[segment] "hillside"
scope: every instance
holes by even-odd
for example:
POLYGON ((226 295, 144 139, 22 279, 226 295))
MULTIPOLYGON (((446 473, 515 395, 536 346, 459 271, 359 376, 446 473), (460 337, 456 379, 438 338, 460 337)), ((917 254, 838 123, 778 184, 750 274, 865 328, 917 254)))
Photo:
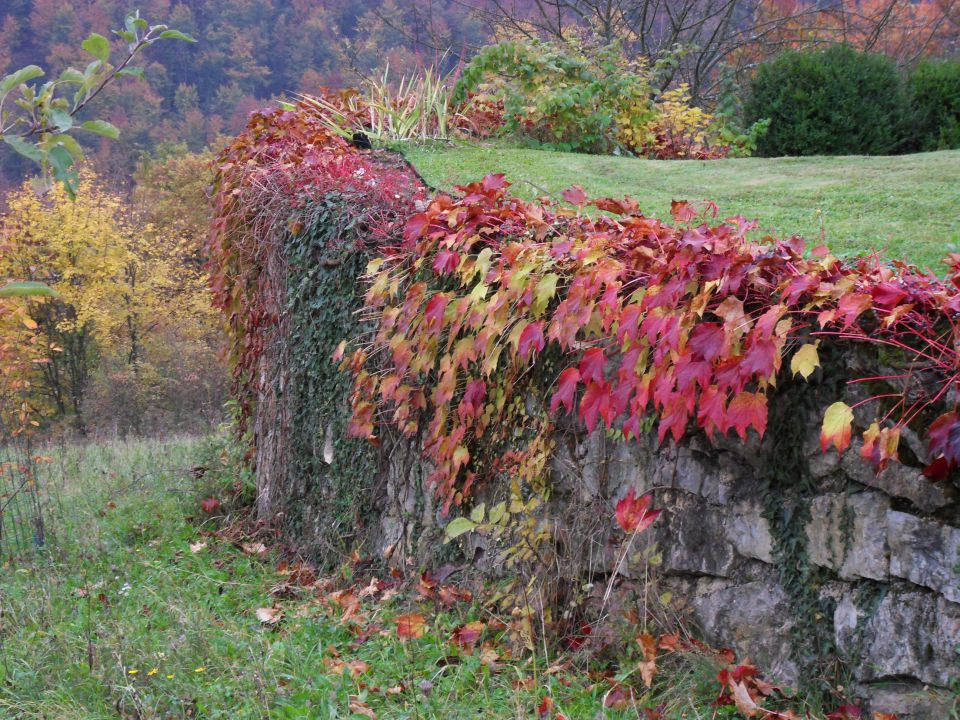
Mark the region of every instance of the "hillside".
POLYGON ((888 249, 889 254, 941 272, 940 260, 949 247, 960 242, 960 150, 890 157, 865 157, 757 158, 705 161, 655 161, 502 147, 494 144, 460 144, 455 146, 410 147, 405 154, 429 184, 446 189, 493 172, 503 172, 518 194, 527 197, 549 194, 558 197, 562 190, 577 182, 592 196, 635 196, 646 211, 664 217, 673 199, 711 199, 724 215, 740 214, 760 220, 762 227, 782 235, 796 233, 814 240, 820 237, 822 216, 827 244, 837 253, 852 254, 888 249))

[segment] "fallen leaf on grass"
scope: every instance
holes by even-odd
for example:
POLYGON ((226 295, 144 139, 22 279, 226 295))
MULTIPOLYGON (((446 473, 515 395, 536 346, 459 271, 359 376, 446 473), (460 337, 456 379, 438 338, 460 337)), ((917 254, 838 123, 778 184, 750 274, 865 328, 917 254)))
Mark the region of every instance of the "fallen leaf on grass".
POLYGON ((373 577, 368 585, 360 590, 358 594, 359 598, 373 597, 374 596, 383 590, 386 585, 384 582, 375 577, 373 577))
POLYGON ((191 553, 195 554, 200 552, 207 547, 207 542, 198 542, 196 543, 191 543, 189 546, 191 553))
POLYGON ((458 628, 453 632, 452 641, 462 649, 471 651, 479 640, 486 626, 484 622, 480 621, 472 621, 458 628))
POLYGON ((486 666, 491 672, 498 672, 500 668, 500 664, 498 662, 500 656, 490 643, 484 643, 481 648, 479 656, 479 659, 482 665, 486 666))
POLYGON ((759 711, 759 707, 751 696, 746 686, 743 682, 731 682, 730 686, 735 704, 738 711, 748 718, 752 718, 756 716, 759 711))
POLYGON ((372 720, 377 720, 377 715, 368 704, 356 698, 352 698, 349 703, 349 710, 353 713, 369 718, 372 720))
POLYGON ((337 675, 342 675, 348 671, 351 678, 355 679, 368 672, 369 666, 366 662, 359 660, 344 661, 338 658, 324 658, 323 663, 329 671, 337 675))
POLYGON ((218 498, 212 497, 208 497, 201 501, 201 508, 205 514, 211 514, 220 508, 221 504, 218 498))
POLYGON ((261 542, 257 542, 253 543, 241 543, 240 548, 245 554, 257 556, 263 555, 267 553, 267 548, 265 544, 261 542))
POLYGON ((269 594, 274 597, 282 599, 292 599, 298 596, 300 592, 300 588, 286 581, 284 581, 274 585, 269 591, 269 594))
POLYGON ((604 695, 603 702, 604 707, 616 710, 625 710, 635 706, 635 701, 632 689, 627 686, 617 683, 604 695))
POLYGON ((549 696, 545 696, 542 702, 537 709, 539 720, 545 720, 543 719, 548 718, 553 707, 553 699, 549 696))
POLYGON ((645 687, 649 688, 652 686, 653 678, 657 671, 656 665, 657 645, 656 639, 650 634, 646 633, 639 635, 637 640, 641 647, 643 655, 643 660, 639 666, 640 671, 645 687))
POLYGON ((283 613, 282 608, 272 607, 270 608, 257 608, 255 612, 257 619, 262 623, 266 625, 275 625, 283 618, 283 613))
POLYGON ((444 605, 450 607, 460 601, 469 602, 472 600, 472 594, 466 590, 461 590, 453 586, 445 585, 440 587, 437 595, 440 602, 444 605))
POLYGON ((425 618, 421 614, 415 613, 408 614, 397 616, 394 620, 397 626, 397 635, 401 638, 411 638, 415 639, 423 637, 425 632, 426 622, 425 618))
POLYGON ((333 592, 326 596, 327 603, 337 605, 343 609, 343 613, 341 616, 341 622, 347 623, 359 610, 360 606, 359 598, 354 594, 352 590, 347 589, 333 592))

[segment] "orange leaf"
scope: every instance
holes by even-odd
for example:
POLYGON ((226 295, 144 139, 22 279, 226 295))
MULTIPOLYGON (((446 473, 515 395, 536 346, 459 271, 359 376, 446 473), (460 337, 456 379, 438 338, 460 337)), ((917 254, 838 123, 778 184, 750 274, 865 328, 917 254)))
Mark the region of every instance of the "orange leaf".
POLYGON ((657 642, 655 638, 650 634, 645 633, 640 635, 637 640, 641 646, 643 654, 643 659, 639 667, 644 684, 649 689, 652 685, 653 678, 657 670, 656 666, 657 642))
POLYGON ((425 618, 421 614, 415 613, 408 614, 397 616, 394 620, 397 626, 397 635, 401 638, 410 638, 417 639, 423 637, 425 632, 426 622, 425 618))

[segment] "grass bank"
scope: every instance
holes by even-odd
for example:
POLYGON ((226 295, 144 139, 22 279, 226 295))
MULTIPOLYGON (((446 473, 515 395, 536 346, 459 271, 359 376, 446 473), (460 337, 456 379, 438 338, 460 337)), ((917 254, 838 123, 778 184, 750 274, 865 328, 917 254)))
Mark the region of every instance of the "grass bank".
POLYGON ((272 719, 386 718, 637 718, 648 708, 661 707, 663 720, 738 717, 733 707, 715 708, 717 664, 698 654, 673 662, 664 656, 655 689, 632 699, 610 694, 620 681, 635 681, 639 660, 636 647, 620 657, 616 666, 588 665, 574 657, 513 652, 506 631, 486 609, 464 597, 448 605, 422 596, 415 583, 384 575, 389 581, 375 585, 367 576, 353 590, 333 591, 361 581, 349 565, 333 578, 308 578, 294 565, 278 565, 278 557, 255 540, 214 528, 219 521, 201 509, 201 499, 224 491, 236 477, 211 441, 182 440, 166 442, 144 441, 69 448, 52 463, 63 472, 49 488, 47 510, 48 544, 27 556, 8 559, 0 569, 0 719, 71 720, 189 718, 272 719), (398 619, 411 611, 423 618, 422 637, 398 639, 398 619), (548 695, 553 708, 537 712, 548 695))
POLYGON ((954 245, 960 245, 960 150, 891 157, 752 158, 708 161, 658 161, 510 148, 490 143, 438 145, 404 148, 408 158, 432 186, 448 189, 492 172, 504 172, 517 194, 529 198, 545 194, 556 197, 573 183, 582 185, 591 196, 634 196, 646 212, 666 218, 672 199, 713 200, 724 216, 739 214, 759 220, 762 228, 778 235, 799 234, 817 243, 823 229, 827 243, 837 254, 852 255, 886 249, 891 257, 898 257, 942 273, 941 257, 954 245))

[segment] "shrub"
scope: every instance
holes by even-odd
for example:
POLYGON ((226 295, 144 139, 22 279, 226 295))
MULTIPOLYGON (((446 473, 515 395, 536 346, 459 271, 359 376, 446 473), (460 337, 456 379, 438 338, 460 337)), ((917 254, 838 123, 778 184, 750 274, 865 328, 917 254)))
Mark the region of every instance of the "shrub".
POLYGON ((747 124, 770 118, 770 129, 758 142, 758 153, 765 156, 798 155, 887 154, 900 150, 904 105, 902 84, 892 60, 878 55, 857 52, 848 47, 836 46, 820 52, 789 51, 761 66, 752 81, 744 111, 747 124))
POLYGON ((960 60, 922 61, 906 78, 906 93, 909 105, 909 112, 906 130, 909 149, 916 151, 929 151, 956 148, 960 148, 960 60))
POLYGON ((502 42, 485 48, 468 64, 454 90, 454 102, 465 102, 471 93, 484 85, 504 101, 504 130, 561 150, 588 152, 609 152, 617 146, 615 126, 643 127, 653 116, 649 68, 641 61, 627 61, 615 45, 590 50, 577 41, 561 44, 519 40, 502 42))
POLYGON ((643 59, 627 60, 617 44, 593 48, 575 39, 565 44, 521 40, 504 42, 485 48, 467 66, 453 93, 465 116, 477 115, 476 98, 483 98, 479 119, 489 122, 491 107, 502 112, 502 130, 535 143, 560 150, 595 153, 624 152, 659 159, 707 159, 727 156, 733 149, 742 155, 747 145, 734 142, 722 142, 720 138, 736 139, 734 134, 724 132, 724 121, 693 105, 686 85, 659 94, 652 81, 659 73, 659 66, 649 67, 643 59))

